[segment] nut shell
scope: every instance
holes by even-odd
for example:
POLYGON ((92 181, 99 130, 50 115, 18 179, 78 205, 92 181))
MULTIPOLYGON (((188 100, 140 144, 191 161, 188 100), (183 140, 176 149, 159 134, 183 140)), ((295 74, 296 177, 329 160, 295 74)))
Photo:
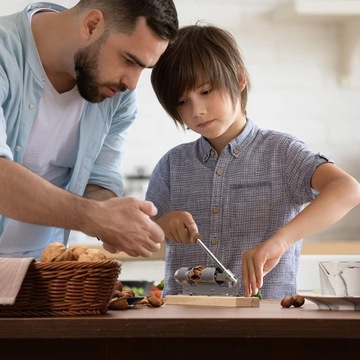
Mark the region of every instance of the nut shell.
POLYGON ((112 298, 109 304, 109 309, 114 310, 121 310, 129 308, 128 302, 126 297, 125 296, 118 298, 112 298))
POLYGON ((94 249, 89 249, 87 250, 79 256, 78 261, 88 261, 92 262, 93 261, 100 261, 107 260, 107 258, 105 254, 100 251, 102 250, 94 249))
POLYGON ((40 257, 40 261, 43 262, 52 262, 65 261, 69 261, 73 260, 72 252, 63 244, 59 242, 53 242, 48 245, 43 251, 40 257))
POLYGON ((78 260, 81 254, 85 253, 89 248, 85 246, 81 245, 74 245, 69 248, 73 255, 74 260, 78 260))

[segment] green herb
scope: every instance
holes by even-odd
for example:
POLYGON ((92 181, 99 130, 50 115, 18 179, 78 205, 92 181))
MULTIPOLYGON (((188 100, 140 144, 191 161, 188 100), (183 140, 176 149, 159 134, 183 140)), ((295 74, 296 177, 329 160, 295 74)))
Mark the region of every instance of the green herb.
POLYGON ((165 279, 161 280, 161 282, 155 286, 160 290, 163 290, 164 286, 164 280, 165 279))
POLYGON ((144 293, 144 288, 142 287, 137 287, 123 286, 123 289, 126 290, 130 290, 134 291, 136 297, 137 296, 142 296, 146 295, 144 293))
POLYGON ((262 294, 260 288, 257 293, 258 294, 252 295, 250 296, 252 297, 258 297, 261 301, 262 297, 262 294))

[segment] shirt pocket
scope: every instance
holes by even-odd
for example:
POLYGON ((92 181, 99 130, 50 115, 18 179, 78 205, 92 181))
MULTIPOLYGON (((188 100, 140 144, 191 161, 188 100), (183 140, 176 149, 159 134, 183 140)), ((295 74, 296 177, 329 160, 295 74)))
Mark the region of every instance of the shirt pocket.
POLYGON ((260 182, 242 183, 229 185, 228 214, 225 225, 229 227, 232 237, 241 238, 246 237, 249 242, 252 239, 256 240, 260 242, 268 231, 270 227, 271 205, 271 186, 269 181, 261 181, 260 182))

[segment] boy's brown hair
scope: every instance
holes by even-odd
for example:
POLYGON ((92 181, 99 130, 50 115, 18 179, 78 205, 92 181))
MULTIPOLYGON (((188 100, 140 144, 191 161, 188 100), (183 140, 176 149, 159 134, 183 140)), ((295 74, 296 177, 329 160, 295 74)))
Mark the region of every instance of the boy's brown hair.
POLYGON ((156 95, 160 103, 176 124, 184 125, 177 109, 179 100, 184 92, 195 89, 199 85, 208 83, 213 89, 217 89, 221 92, 230 94, 233 104, 241 97, 241 111, 246 114, 247 97, 250 84, 248 75, 235 39, 229 32, 213 25, 196 25, 180 27, 176 40, 166 49, 153 69, 151 76, 151 82, 156 95))

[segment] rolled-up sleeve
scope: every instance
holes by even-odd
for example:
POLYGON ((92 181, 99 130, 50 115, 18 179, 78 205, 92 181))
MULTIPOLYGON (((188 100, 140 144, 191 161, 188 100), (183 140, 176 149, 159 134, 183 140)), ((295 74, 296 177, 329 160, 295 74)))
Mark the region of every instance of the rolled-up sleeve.
POLYGON ((137 114, 137 102, 136 93, 133 91, 125 94, 124 93, 119 102, 113 104, 114 106, 109 110, 113 113, 108 114, 112 119, 100 151, 96 159, 89 179, 89 183, 96 184, 112 191, 118 196, 123 195, 123 180, 121 171, 124 155, 126 148, 126 140, 131 126, 137 114))

